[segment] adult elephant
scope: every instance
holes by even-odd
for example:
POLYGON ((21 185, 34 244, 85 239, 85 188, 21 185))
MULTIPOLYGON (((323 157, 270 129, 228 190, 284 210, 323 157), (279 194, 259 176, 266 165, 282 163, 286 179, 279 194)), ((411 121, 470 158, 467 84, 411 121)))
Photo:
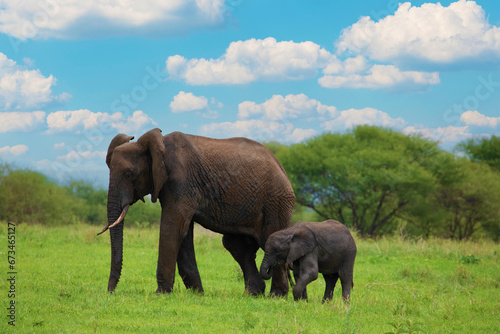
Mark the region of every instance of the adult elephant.
MULTIPOLYGON (((153 203, 159 199, 162 208, 157 269, 157 293, 168 293, 173 289, 176 264, 186 287, 203 292, 201 280, 197 267, 193 243, 193 223, 196 222, 208 229, 223 234, 223 244, 239 264, 243 272, 246 291, 255 295, 264 293, 265 284, 256 267, 255 259, 258 248, 264 248, 267 238, 274 232, 285 228, 290 225, 295 196, 292 187, 282 166, 269 150, 257 142, 244 138, 214 139, 175 132, 162 136, 160 129, 153 129, 142 136, 135 142, 129 142, 135 137, 119 134, 111 141, 106 159, 110 172, 107 209, 108 224, 101 233, 109 228, 111 240, 111 268, 107 291, 113 292, 121 275, 123 251, 123 236, 124 218, 130 205, 150 194, 153 203)), ((288 291, 288 280, 284 264, 275 270, 271 286, 271 295, 285 295, 288 291)))

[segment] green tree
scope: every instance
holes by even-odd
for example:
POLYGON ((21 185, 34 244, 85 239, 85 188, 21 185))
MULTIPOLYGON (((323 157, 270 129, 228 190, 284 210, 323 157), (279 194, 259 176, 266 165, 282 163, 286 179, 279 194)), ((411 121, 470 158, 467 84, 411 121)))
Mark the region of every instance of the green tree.
POLYGON ((35 223, 56 224, 67 222, 74 218, 73 212, 76 205, 82 205, 72 198, 67 196, 65 189, 50 181, 42 174, 28 170, 24 170, 20 169, 16 170, 4 165, 1 172, 0 181, 0 219, 17 222, 28 222, 35 223))
POLYGON ((463 169, 462 164, 458 161, 456 156, 445 151, 440 151, 439 153, 428 157, 426 164, 423 165, 430 171, 434 178, 434 182, 433 191, 415 196, 412 201, 403 212, 400 217, 409 222, 408 229, 413 235, 422 235, 426 237, 433 235, 444 235, 447 233, 445 229, 445 221, 448 216, 448 211, 439 200, 444 190, 455 186, 463 180, 463 169))
POLYGON ((444 236, 459 240, 471 238, 474 233, 482 229, 487 233, 490 238, 498 240, 500 235, 500 212, 497 207, 500 202, 500 174, 487 165, 469 161, 468 159, 463 158, 458 161, 461 167, 461 171, 462 177, 456 182, 441 187, 434 198, 437 205, 446 210, 445 223, 446 230, 444 236))
POLYGON ((69 194, 74 197, 81 200, 81 205, 75 207, 76 213, 80 218, 82 220, 94 224, 102 224, 107 221, 106 218, 107 191, 103 189, 97 189, 89 183, 82 181, 72 181, 66 188, 69 194))
POLYGON ((464 153, 471 160, 477 162, 483 162, 500 172, 500 137, 492 136, 490 138, 474 139, 470 139, 461 143, 457 145, 456 150, 464 153))
MULTIPOLYGON (((64 187, 49 180, 46 176, 33 171, 21 169, 14 169, 7 165, 0 165, 0 220, 31 223, 52 224, 65 224, 76 221, 102 225, 106 222, 107 190, 97 189, 90 184, 83 181, 74 181, 64 187)), ((130 210, 126 219, 136 225, 147 225, 160 222, 161 208, 159 203, 153 204, 147 196, 144 203, 139 201, 130 210)))
POLYGON ((325 134, 303 143, 290 146, 288 150, 279 149, 276 154, 284 166, 293 185, 298 203, 310 208, 323 218, 334 218, 366 235, 372 236, 389 231, 398 216, 418 198, 424 198, 436 188, 435 164, 433 160, 441 154, 435 143, 416 137, 407 136, 394 131, 367 126, 360 126, 345 134, 325 134))

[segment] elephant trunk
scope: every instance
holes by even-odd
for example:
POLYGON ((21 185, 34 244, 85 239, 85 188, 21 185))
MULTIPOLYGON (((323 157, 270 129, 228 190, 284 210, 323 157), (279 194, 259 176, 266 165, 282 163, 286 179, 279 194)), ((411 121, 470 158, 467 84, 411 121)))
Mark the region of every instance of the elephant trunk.
POLYGON ((275 261, 272 261, 268 255, 269 254, 265 254, 265 255, 260 268, 260 273, 261 277, 265 280, 269 280, 272 277, 273 273, 273 268, 275 261))
MULTIPOLYGON (((108 227, 119 221, 117 225, 110 229, 111 249, 111 266, 108 284, 108 291, 113 292, 120 278, 122 268, 123 252, 123 233, 124 223, 122 215, 120 213, 121 209, 119 204, 112 201, 108 197, 108 206, 107 210, 108 220, 108 227)), ((121 212, 127 214, 125 209, 121 212)))

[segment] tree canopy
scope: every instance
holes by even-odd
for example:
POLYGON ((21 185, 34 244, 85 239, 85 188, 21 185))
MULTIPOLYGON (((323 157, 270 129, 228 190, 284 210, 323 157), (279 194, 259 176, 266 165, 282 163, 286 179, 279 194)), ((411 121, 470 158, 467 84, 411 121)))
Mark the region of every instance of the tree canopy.
POLYGON ((392 232, 403 222, 412 233, 425 236, 437 235, 460 239, 468 238, 481 229, 498 235, 499 215, 492 205, 500 190, 499 175, 486 166, 460 158, 438 148, 437 143, 414 136, 408 136, 396 131, 368 126, 360 126, 345 134, 327 133, 302 143, 279 147, 275 142, 270 147, 282 163, 293 185, 298 204, 313 210, 320 219, 334 218, 364 235, 374 236, 392 232), (488 182, 491 187, 483 187, 488 182))
POLYGON ((457 151, 462 152, 471 160, 477 162, 482 162, 487 164, 491 167, 495 169, 500 172, 500 137, 492 136, 490 138, 470 139, 461 143, 457 145, 457 151))
MULTIPOLYGON (((293 186, 297 201, 294 211, 294 220, 313 220, 336 219, 365 236, 373 237, 395 232, 403 225, 407 234, 426 237, 435 236, 457 239, 468 239, 474 237, 487 237, 496 240, 500 239, 500 145, 500 138, 494 136, 488 139, 470 140, 459 144, 455 152, 465 153, 465 158, 440 149, 436 143, 417 136, 409 136, 392 130, 369 126, 359 126, 346 133, 326 133, 298 144, 286 145, 275 142, 266 144, 282 163, 293 186)), ((47 224, 65 224, 73 222, 82 222, 101 225, 106 222, 107 190, 97 188, 83 181, 75 181, 65 185, 59 185, 38 172, 0 165, 0 220, 47 224)), ((153 204, 147 197, 145 203, 138 202, 132 206, 127 216, 127 225, 147 225, 160 222, 161 210, 159 203, 153 204)))

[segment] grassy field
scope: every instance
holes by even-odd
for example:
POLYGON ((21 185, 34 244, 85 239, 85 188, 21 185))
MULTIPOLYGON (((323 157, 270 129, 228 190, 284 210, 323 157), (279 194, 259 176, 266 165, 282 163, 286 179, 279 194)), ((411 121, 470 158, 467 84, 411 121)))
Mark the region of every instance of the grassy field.
MULTIPOLYGON (((203 296, 192 293, 184 288, 181 279, 177 276, 174 292, 169 295, 155 295, 158 228, 130 228, 125 231, 124 269, 115 294, 107 294, 106 289, 109 272, 110 249, 108 234, 96 238, 99 227, 80 225, 50 228, 39 226, 18 225, 15 232, 16 308, 15 330, 20 333, 113 333, 120 332, 143 333, 162 332, 167 333, 357 333, 498 333, 500 326, 500 289, 499 245, 489 242, 459 243, 446 240, 411 241, 396 237, 374 241, 357 239, 358 251, 354 274, 355 285, 349 306, 341 300, 339 283, 332 302, 320 304, 325 287, 322 277, 308 286, 309 302, 294 302, 290 292, 288 299, 255 298, 244 294, 243 278, 239 267, 222 245, 220 235, 209 233, 201 228, 195 230, 195 249, 205 291, 203 296)), ((3 314, 0 332, 12 331, 13 327, 8 325, 7 310, 10 300, 8 296, 7 223, 3 222, 0 229, 2 277, 0 287, 3 303, 3 314)), ((257 260, 259 266, 263 253, 259 251, 257 260)))

